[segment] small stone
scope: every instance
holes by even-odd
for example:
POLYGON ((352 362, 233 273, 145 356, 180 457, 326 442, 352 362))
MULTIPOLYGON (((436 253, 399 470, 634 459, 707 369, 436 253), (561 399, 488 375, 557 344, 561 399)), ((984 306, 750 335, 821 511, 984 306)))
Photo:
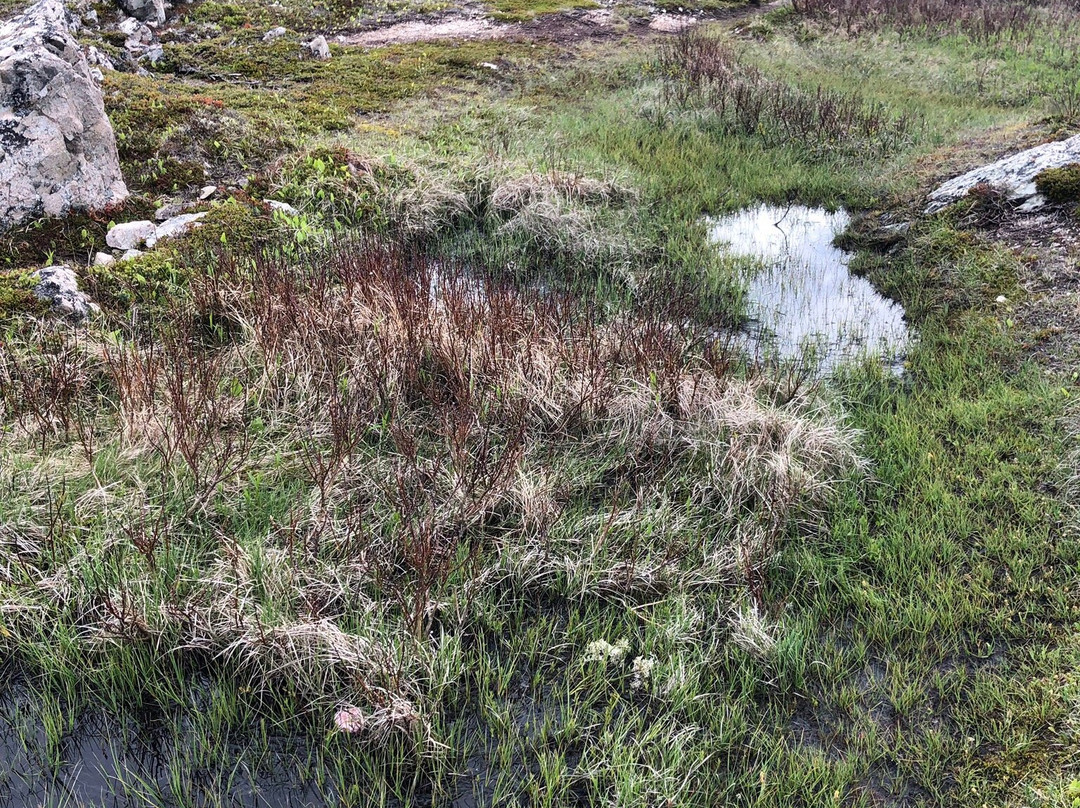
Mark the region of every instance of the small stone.
POLYGON ((214 195, 218 191, 217 186, 209 185, 202 188, 199 193, 199 200, 205 201, 214 195))
POLYGON ((198 221, 205 216, 206 212, 184 214, 173 217, 157 226, 155 234, 146 240, 147 246, 151 248, 164 239, 177 237, 184 234, 198 225, 198 221))
POLYGON ((287 33, 287 29, 281 26, 278 26, 266 32, 262 38, 263 43, 271 43, 283 36, 287 33))
POLYGON ((93 262, 93 266, 108 266, 113 264, 117 261, 111 253, 97 252, 94 257, 93 262))
POLYGON ((320 35, 302 45, 301 52, 301 58, 307 58, 319 60, 330 60, 331 54, 328 43, 324 36, 320 35))
POLYGON ((164 50, 162 44, 154 44, 149 46, 141 58, 148 60, 153 66, 164 59, 164 50))
POLYGON ((1047 200, 1041 195, 1036 193, 1017 208, 1018 212, 1025 213, 1030 213, 1045 206, 1047 200))
POLYGON ((87 51, 87 60, 90 65, 97 66, 104 70, 115 70, 115 67, 111 59, 94 46, 90 46, 87 51))
POLYGON ((163 206, 156 211, 154 217, 157 222, 162 222, 179 215, 184 212, 184 205, 180 203, 170 203, 163 206))
POLYGON ((138 247, 155 234, 156 229, 155 224, 149 221, 141 220, 117 225, 106 234, 106 243, 112 248, 122 250, 130 250, 138 247))
POLYGON ((40 269, 37 274, 39 281, 34 290, 36 297, 52 304, 53 309, 78 320, 84 319, 97 308, 84 293, 79 290, 77 276, 71 267, 64 265, 56 265, 40 269))
POLYGON ((132 260, 142 256, 144 252, 137 249, 129 249, 123 253, 119 260, 123 262, 132 260))
POLYGON ((142 23, 133 17, 127 17, 118 24, 118 30, 126 36, 131 36, 141 27, 142 23))
POLYGON ((900 222, 881 226, 881 232, 889 236, 905 236, 910 232, 911 226, 911 222, 900 222))
POLYGON ((999 304, 1004 304, 1008 302, 1008 298, 1004 295, 1000 295, 996 297, 995 302, 999 304))
POLYGON ((99 19, 96 9, 91 9, 82 16, 82 21, 89 26, 98 24, 99 19))
POLYGON ((273 212, 280 212, 289 216, 297 216, 301 213, 295 207, 288 203, 276 200, 267 200, 266 205, 267 203, 273 212))

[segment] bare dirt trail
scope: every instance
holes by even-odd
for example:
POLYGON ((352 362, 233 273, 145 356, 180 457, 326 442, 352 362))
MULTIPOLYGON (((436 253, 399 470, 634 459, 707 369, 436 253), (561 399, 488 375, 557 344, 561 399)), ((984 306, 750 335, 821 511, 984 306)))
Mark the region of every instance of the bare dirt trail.
POLYGON ((364 31, 338 35, 334 39, 337 43, 349 46, 370 47, 438 41, 469 41, 499 39, 569 44, 579 41, 606 39, 627 35, 642 36, 677 33, 700 23, 723 21, 738 22, 781 6, 784 0, 766 4, 746 6, 719 12, 623 14, 617 5, 609 8, 577 9, 539 15, 535 19, 512 23, 499 22, 479 9, 468 9, 422 17, 364 31))

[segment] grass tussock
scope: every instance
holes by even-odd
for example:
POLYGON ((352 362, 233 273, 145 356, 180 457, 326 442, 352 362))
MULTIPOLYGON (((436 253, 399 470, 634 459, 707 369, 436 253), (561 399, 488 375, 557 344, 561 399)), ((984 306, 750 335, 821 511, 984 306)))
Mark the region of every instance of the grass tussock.
POLYGON ((630 279, 624 268, 632 264, 641 265, 647 244, 634 217, 640 193, 625 181, 554 169, 542 171, 529 170, 522 162, 510 159, 458 163, 360 154, 342 147, 321 147, 281 160, 268 170, 268 192, 335 223, 362 224, 401 239, 434 239, 469 230, 482 232, 489 241, 507 245, 518 254, 545 257, 570 265, 615 268, 623 280, 630 279))

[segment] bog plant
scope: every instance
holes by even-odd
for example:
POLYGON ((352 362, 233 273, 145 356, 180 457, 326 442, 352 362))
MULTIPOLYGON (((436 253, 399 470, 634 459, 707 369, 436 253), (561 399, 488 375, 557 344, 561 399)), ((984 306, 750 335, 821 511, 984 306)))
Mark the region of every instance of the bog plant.
POLYGON ((865 100, 858 95, 820 87, 806 89, 767 77, 759 68, 741 62, 733 48, 718 38, 691 30, 662 46, 659 59, 659 67, 665 80, 663 89, 665 100, 679 109, 706 109, 723 131, 757 137, 770 146, 799 145, 820 153, 883 154, 903 145, 916 125, 916 120, 907 114, 894 115, 882 104, 865 100))
MULTIPOLYGON (((52 640, 40 621, 77 636, 75 655, 144 642, 197 668, 208 657, 230 666, 267 699, 285 688, 308 713, 336 713, 346 732, 399 729, 432 744, 428 694, 445 637, 467 637, 494 602, 630 604, 677 595, 735 600, 766 572, 778 542, 825 501, 837 478, 860 466, 852 434, 812 388, 780 397, 768 376, 743 373, 717 336, 656 302, 618 313, 550 291, 511 286, 484 268, 367 238, 334 243, 307 251, 238 256, 227 251, 144 324, 135 316, 114 321, 109 338, 93 344, 60 326, 42 323, 3 345, 3 472, 28 465, 4 511, 6 522, 41 538, 22 555, 18 573, 2 590, 7 652, 32 661, 52 640), (106 512, 54 506, 49 457, 68 457, 61 489, 77 497, 108 497, 106 512)), ((635 674, 643 683, 653 669, 642 662, 635 674)))

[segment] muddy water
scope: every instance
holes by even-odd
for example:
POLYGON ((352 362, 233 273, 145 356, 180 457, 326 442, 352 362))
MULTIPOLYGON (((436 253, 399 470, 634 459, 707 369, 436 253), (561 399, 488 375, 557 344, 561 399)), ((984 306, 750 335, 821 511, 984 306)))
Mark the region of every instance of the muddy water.
POLYGON ((270 745, 259 769, 238 765, 249 743, 242 737, 231 747, 235 756, 206 765, 193 737, 184 737, 184 726, 156 720, 137 724, 121 723, 104 712, 83 715, 53 742, 48 741, 43 720, 46 714, 58 712, 16 687, 0 696, 0 808, 145 808, 151 806, 170 808, 191 805, 220 805, 238 808, 296 808, 338 804, 335 798, 288 775, 290 762, 295 767, 296 756, 284 746, 270 745))
POLYGON ((847 361, 871 357, 900 373, 909 337, 901 306, 881 296, 868 281, 849 272, 851 254, 834 246, 835 238, 851 220, 845 211, 830 212, 817 207, 760 205, 711 221, 711 237, 718 246, 732 254, 755 259, 746 271, 749 322, 746 331, 746 347, 760 358, 804 362, 821 372, 828 372, 847 361))

